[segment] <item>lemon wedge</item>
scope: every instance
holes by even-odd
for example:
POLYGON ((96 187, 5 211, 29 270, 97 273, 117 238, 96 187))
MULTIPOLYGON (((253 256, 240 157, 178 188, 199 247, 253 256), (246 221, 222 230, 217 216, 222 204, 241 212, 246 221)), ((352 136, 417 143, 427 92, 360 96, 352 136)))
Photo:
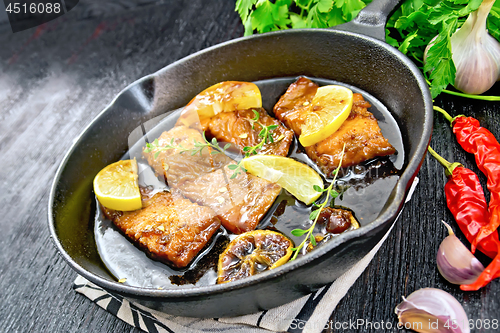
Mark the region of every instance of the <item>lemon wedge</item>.
POLYGON ((313 187, 316 185, 323 189, 324 185, 322 180, 318 173, 310 167, 304 164, 287 157, 268 155, 255 155, 242 159, 242 166, 252 175, 277 183, 288 191, 299 200, 307 204, 311 204, 321 196, 321 192, 317 192, 313 187))
POLYGON ((193 111, 197 111, 200 120, 213 117, 221 112, 230 112, 238 110, 243 110, 251 108, 262 108, 262 97, 259 89, 255 83, 234 81, 224 81, 216 84, 206 89, 194 97, 183 110, 183 114, 188 114, 193 111))
POLYGON ((318 88, 311 104, 311 107, 306 116, 306 120, 301 130, 301 134, 299 138, 300 143, 306 147, 317 143, 327 138, 340 128, 342 124, 349 116, 353 103, 353 92, 349 89, 345 87, 336 85, 329 85, 318 88))
POLYGON ((138 169, 136 160, 121 160, 107 166, 100 171, 96 176, 93 183, 95 196, 104 207, 115 210, 124 211, 130 211, 142 208, 142 204, 140 192, 138 184, 138 169))

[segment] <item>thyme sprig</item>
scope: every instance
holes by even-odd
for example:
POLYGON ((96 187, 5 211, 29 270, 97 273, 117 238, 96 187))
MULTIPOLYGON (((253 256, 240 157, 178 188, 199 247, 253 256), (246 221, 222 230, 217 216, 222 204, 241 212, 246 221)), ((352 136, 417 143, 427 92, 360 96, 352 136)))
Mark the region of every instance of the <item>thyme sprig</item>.
MULTIPOLYGON (((167 145, 160 145, 158 139, 156 139, 151 143, 147 143, 144 152, 149 153, 155 150, 154 159, 157 159, 160 153, 172 149, 179 150, 179 153, 189 152, 193 156, 199 153, 202 157, 202 153, 205 148, 212 148, 211 154, 225 153, 228 148, 232 145, 228 142, 223 148, 219 143, 215 137, 210 142, 206 137, 205 132, 202 133, 204 142, 199 142, 194 139, 194 146, 191 148, 186 148, 181 145, 174 145, 174 137, 167 145)), ((255 146, 247 146, 243 147, 244 158, 255 154, 266 144, 275 142, 273 138, 272 133, 279 125, 265 125, 260 122, 259 123, 260 115, 257 110, 252 110, 255 116, 251 119, 249 119, 252 125, 252 129, 255 130, 255 126, 258 125, 262 128, 257 136, 263 139, 255 146)), ((233 179, 242 172, 248 171, 242 166, 242 159, 236 164, 231 164, 227 167, 234 172, 229 179, 233 179)))
POLYGON ((261 128, 261 130, 257 136, 263 139, 256 145, 251 147, 247 147, 247 146, 242 149, 245 154, 245 158, 252 155, 257 154, 257 150, 261 149, 264 144, 273 143, 275 142, 272 136, 272 131, 279 127, 276 125, 271 125, 267 126, 259 122, 260 114, 256 110, 252 110, 255 116, 255 117, 249 120, 252 124, 252 129, 255 130, 255 126, 257 123, 261 128))
POLYGON ((172 138, 169 144, 161 145, 159 144, 159 140, 155 139, 152 143, 146 143, 146 149, 144 149, 144 153, 149 153, 155 150, 154 159, 157 159, 159 155, 162 151, 166 151, 171 149, 175 149, 180 151, 179 153, 189 152, 193 156, 199 153, 201 157, 203 149, 208 148, 212 148, 211 154, 225 153, 226 151, 232 144, 228 143, 222 148, 214 137, 211 141, 208 141, 205 135, 205 132, 201 133, 205 142, 201 142, 194 140, 194 146, 191 148, 186 148, 181 145, 174 145, 174 138, 172 138))
POLYGON ((324 189, 316 185, 313 187, 315 191, 320 192, 326 192, 327 195, 324 201, 320 204, 314 203, 314 206, 319 208, 310 212, 309 219, 313 221, 312 225, 307 229, 295 229, 291 231, 291 235, 298 237, 302 236, 305 234, 307 234, 303 241, 297 247, 291 248, 294 252, 291 261, 296 259, 299 253, 306 243, 308 239, 312 245, 316 247, 316 240, 313 234, 314 229, 316 225, 321 212, 329 203, 330 199, 332 202, 330 205, 334 205, 333 204, 333 200, 342 194, 334 189, 336 182, 337 177, 341 167, 345 149, 345 144, 344 144, 339 164, 337 168, 333 171, 334 177, 332 181, 328 187, 324 189))
MULTIPOLYGON (((272 136, 272 131, 279 127, 276 125, 271 125, 267 126, 259 122, 260 115, 257 111, 252 109, 255 116, 251 119, 249 119, 252 125, 252 129, 255 130, 255 126, 256 124, 260 126, 261 130, 257 136, 263 139, 256 145, 251 147, 247 146, 243 147, 244 158, 249 156, 257 154, 257 151, 261 149, 264 144, 270 143, 274 143, 274 140, 272 136)), ((242 166, 242 159, 236 164, 232 164, 227 167, 234 172, 230 178, 232 179, 242 172, 248 171, 242 166)))

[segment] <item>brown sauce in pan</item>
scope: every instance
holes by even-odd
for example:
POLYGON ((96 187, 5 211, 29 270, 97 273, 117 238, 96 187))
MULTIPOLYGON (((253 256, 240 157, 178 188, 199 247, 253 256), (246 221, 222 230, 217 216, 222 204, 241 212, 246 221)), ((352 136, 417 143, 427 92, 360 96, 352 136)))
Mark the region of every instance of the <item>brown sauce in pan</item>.
MULTIPOLYGON (((142 251, 136 248, 97 208, 95 218, 94 232, 97 248, 103 262, 110 272, 117 280, 126 279, 124 284, 151 288, 189 288, 194 285, 198 286, 215 284, 217 276, 216 271, 218 256, 223 251, 229 240, 235 237, 222 229, 193 261, 187 269, 176 270, 162 263, 152 260, 142 251)), ((367 110, 374 114, 384 135, 397 150, 397 154, 368 161, 356 166, 342 169, 338 177, 339 189, 344 191, 343 195, 335 200, 335 205, 347 208, 353 212, 361 227, 373 221, 381 211, 398 180, 405 161, 402 137, 396 121, 384 106, 372 96, 354 87, 333 81, 311 78, 320 85, 333 84, 343 85, 361 94, 373 106, 367 110)), ((309 218, 311 207, 300 202, 283 189, 271 208, 261 221, 257 228, 278 230, 291 238, 296 244, 300 243, 303 237, 291 236, 291 230, 298 228, 305 229, 311 225, 309 218)), ((261 90, 264 108, 271 113, 274 105, 290 84, 295 81, 296 77, 265 80, 256 82, 261 90)), ((144 141, 138 141, 123 158, 137 157, 139 164, 139 181, 158 190, 165 188, 165 184, 154 176, 146 162, 139 158, 144 141)), ((136 139, 146 136, 154 138, 173 126, 181 110, 177 110, 167 116, 143 126, 136 139)), ((307 164, 315 169, 320 175, 324 176, 302 149, 295 137, 288 156, 307 164)), ((326 224, 318 224, 314 232, 324 234, 324 240, 318 245, 338 235, 326 232, 326 224)))

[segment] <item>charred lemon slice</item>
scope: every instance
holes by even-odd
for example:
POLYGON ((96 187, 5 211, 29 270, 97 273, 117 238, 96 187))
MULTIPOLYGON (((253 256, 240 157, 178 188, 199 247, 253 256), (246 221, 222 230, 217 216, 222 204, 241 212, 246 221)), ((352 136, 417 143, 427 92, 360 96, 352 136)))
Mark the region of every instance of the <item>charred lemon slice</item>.
POLYGON ((287 157, 268 155, 254 155, 242 160, 242 165, 250 174, 276 183, 284 188, 301 201, 307 204, 310 204, 320 197, 322 193, 315 190, 314 187, 317 186, 323 190, 324 185, 322 179, 314 169, 304 164, 287 157))
POLYGON ((107 166, 98 173, 94 179, 93 185, 95 194, 100 203, 105 207, 110 209, 122 211, 130 211, 142 208, 141 196, 138 184, 138 175, 137 162, 135 160, 121 160, 107 166))
POLYGON ((257 274, 267 270, 275 268, 287 262, 292 254, 293 242, 284 235, 280 233, 268 230, 254 230, 240 235, 232 240, 224 252, 220 255, 218 265, 218 276, 217 283, 224 283, 237 280, 257 274))
POLYGON ((336 85, 329 85, 318 88, 311 104, 311 108, 306 116, 306 120, 302 128, 299 140, 302 145, 306 147, 317 143, 327 138, 340 128, 342 124, 349 116, 353 103, 353 92, 349 89, 345 87, 336 85))
POLYGON ((239 110, 243 110, 251 108, 262 108, 262 100, 260 90, 254 83, 234 81, 227 81, 218 83, 206 89, 194 97, 183 110, 183 114, 189 114, 193 111, 197 111, 200 120, 212 117, 222 112, 229 112, 239 110))

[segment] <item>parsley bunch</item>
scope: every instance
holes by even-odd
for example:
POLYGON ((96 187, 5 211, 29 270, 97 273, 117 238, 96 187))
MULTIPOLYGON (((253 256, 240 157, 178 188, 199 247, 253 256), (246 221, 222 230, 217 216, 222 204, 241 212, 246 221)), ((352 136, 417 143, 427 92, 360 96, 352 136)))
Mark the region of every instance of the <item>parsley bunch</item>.
MULTIPOLYGON (((413 58, 419 66, 430 84, 433 99, 442 92, 450 92, 444 89, 455 82, 456 69, 452 59, 451 36, 457 29, 461 27, 470 13, 478 9, 483 0, 473 0, 469 1, 463 0, 405 0, 389 19, 386 28, 387 35, 386 42, 397 48, 403 53, 413 58), (433 45, 428 49, 426 61, 424 66, 424 51, 429 42, 433 45)), ((490 34, 500 41, 500 0, 497 0, 488 18, 487 25, 490 34)), ((465 94, 451 92, 457 95, 474 98, 474 96, 465 94)))
MULTIPOLYGON (((447 86, 455 82, 456 69, 452 57, 450 37, 462 25, 469 14, 477 9, 483 0, 404 0, 396 11, 389 17, 386 27, 386 41, 408 56, 414 59, 429 83, 433 98, 444 92, 471 98, 490 100, 495 100, 494 97, 470 95, 446 90, 447 86), (424 53, 426 46, 432 41, 433 45, 428 51, 425 66, 424 63, 424 53)), ((236 10, 239 14, 245 27, 245 35, 292 28, 326 28, 347 22, 354 18, 372 0, 236 0, 236 10)), ((488 18, 487 27, 490 34, 500 41, 500 0, 496 0, 488 18)))
POLYGON ((325 28, 344 23, 349 21, 355 17, 361 9, 365 7, 372 0, 276 0, 272 2, 269 0, 236 0, 236 10, 239 14, 245 27, 245 36, 250 35, 255 31, 261 33, 278 30, 294 28, 325 28))

